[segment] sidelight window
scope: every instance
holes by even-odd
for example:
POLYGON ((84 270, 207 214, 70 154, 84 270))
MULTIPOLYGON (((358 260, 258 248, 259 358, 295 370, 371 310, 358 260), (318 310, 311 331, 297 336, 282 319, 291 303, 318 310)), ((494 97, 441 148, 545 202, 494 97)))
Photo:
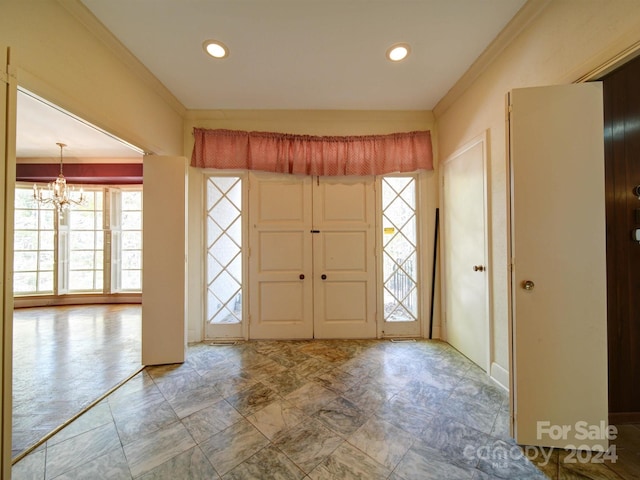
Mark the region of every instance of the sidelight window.
POLYGON ((209 324, 239 324, 242 320, 242 272, 243 268, 242 257, 242 178, 237 176, 210 176, 206 182, 206 243, 207 258, 206 275, 206 319, 209 324))
POLYGON ((383 282, 384 320, 388 322, 412 322, 418 320, 418 297, 417 206, 417 199, 416 176, 386 176, 382 178, 383 282))

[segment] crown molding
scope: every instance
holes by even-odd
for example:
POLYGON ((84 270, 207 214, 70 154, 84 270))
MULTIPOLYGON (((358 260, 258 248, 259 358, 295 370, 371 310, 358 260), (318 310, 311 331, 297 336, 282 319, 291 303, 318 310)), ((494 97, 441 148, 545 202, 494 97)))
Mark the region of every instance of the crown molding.
POLYGON ((511 42, 521 34, 528 26, 548 5, 553 0, 528 0, 483 52, 447 93, 437 104, 433 109, 436 119, 444 114, 456 100, 460 98, 483 73, 499 56, 511 42))
POLYGON ((574 83, 579 83, 601 79, 622 65, 632 60, 640 55, 640 41, 638 41, 625 48, 619 53, 614 56, 609 58, 587 73, 581 76, 577 80, 573 80, 574 83))
POLYGON ((66 10, 94 36, 102 43, 130 70, 162 98, 175 112, 184 117, 186 109, 182 104, 153 74, 119 39, 109 30, 98 19, 80 0, 57 0, 60 5, 66 10))

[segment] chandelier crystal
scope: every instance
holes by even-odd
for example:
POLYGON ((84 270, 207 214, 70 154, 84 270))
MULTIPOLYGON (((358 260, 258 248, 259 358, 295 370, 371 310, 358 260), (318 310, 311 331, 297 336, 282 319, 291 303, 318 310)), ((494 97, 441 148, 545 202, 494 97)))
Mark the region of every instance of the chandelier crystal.
POLYGON ((48 184, 46 188, 38 187, 35 183, 33 187, 33 198, 41 205, 54 207, 60 213, 68 209, 72 205, 79 206, 85 203, 86 198, 82 187, 80 188, 79 195, 75 196, 75 187, 66 184, 66 180, 63 174, 63 148, 68 145, 61 143, 56 143, 60 148, 60 172, 58 177, 53 181, 48 184))

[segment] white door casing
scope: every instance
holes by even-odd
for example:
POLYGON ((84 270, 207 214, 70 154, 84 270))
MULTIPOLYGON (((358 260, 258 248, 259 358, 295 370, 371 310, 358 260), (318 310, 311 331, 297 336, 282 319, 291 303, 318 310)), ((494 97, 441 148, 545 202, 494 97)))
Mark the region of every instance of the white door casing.
POLYGON ((605 214, 602 86, 598 83, 515 89, 510 94, 510 132, 511 224, 510 241, 512 270, 511 277, 511 397, 515 439, 520 444, 600 450, 608 448, 606 434, 584 439, 580 429, 585 425, 599 429, 608 422, 605 214), (554 428, 566 429, 556 436, 554 428))
POLYGON ((14 213, 16 152, 17 80, 15 70, 9 63, 10 49, 0 44, 0 157, 3 167, 0 176, 0 214, 4 228, 0 241, 2 276, 2 290, 0 302, 2 313, 2 344, 0 348, 0 417, 2 428, 0 435, 0 478, 11 478, 12 434, 12 352, 13 324, 13 269, 14 213))
POLYGON ((444 280, 443 297, 446 341, 487 372, 490 372, 490 337, 489 252, 487 195, 488 189, 486 143, 486 135, 482 134, 452 154, 443 164, 443 190, 442 194, 443 216, 443 274, 444 280))

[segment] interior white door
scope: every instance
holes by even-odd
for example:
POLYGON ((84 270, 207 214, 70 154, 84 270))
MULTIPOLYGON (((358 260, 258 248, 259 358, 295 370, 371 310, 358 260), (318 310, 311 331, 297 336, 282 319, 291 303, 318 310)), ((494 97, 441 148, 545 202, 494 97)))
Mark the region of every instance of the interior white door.
POLYGON ((376 334, 375 244, 374 231, 375 226, 373 177, 356 177, 342 178, 322 177, 314 184, 313 201, 313 230, 314 272, 314 337, 319 338, 374 338, 376 334))
POLYGON ((445 287, 444 291, 446 339, 449 343, 483 369, 488 372, 489 364, 488 345, 489 325, 488 305, 486 203, 486 164, 484 135, 456 152, 444 162, 443 185, 443 242, 445 287))
POLYGON ((312 203, 311 178, 271 174, 250 174, 250 200, 249 309, 250 314, 249 329, 249 338, 305 339, 313 337, 313 275, 311 231, 312 227, 312 203))
POLYGON ((602 90, 600 82, 548 87, 517 89, 510 93, 510 135, 512 306, 512 385, 511 389, 515 439, 518 443, 567 448, 604 449, 607 445, 606 433, 600 428, 608 422, 606 327, 607 318, 606 297, 605 219, 602 90), (585 427, 592 429, 593 435, 584 436, 585 427))
POLYGON ((0 311, 2 312, 0 358, 0 478, 10 478, 12 446, 11 434, 12 402, 12 349, 13 327, 13 256, 15 176, 15 158, 17 85, 15 71, 9 64, 9 49, 5 46, 0 45, 0 161, 3 167, 0 171, 0 215, 4 226, 3 233, 0 237, 0 267, 2 271, 2 291, 0 295, 0 311))

